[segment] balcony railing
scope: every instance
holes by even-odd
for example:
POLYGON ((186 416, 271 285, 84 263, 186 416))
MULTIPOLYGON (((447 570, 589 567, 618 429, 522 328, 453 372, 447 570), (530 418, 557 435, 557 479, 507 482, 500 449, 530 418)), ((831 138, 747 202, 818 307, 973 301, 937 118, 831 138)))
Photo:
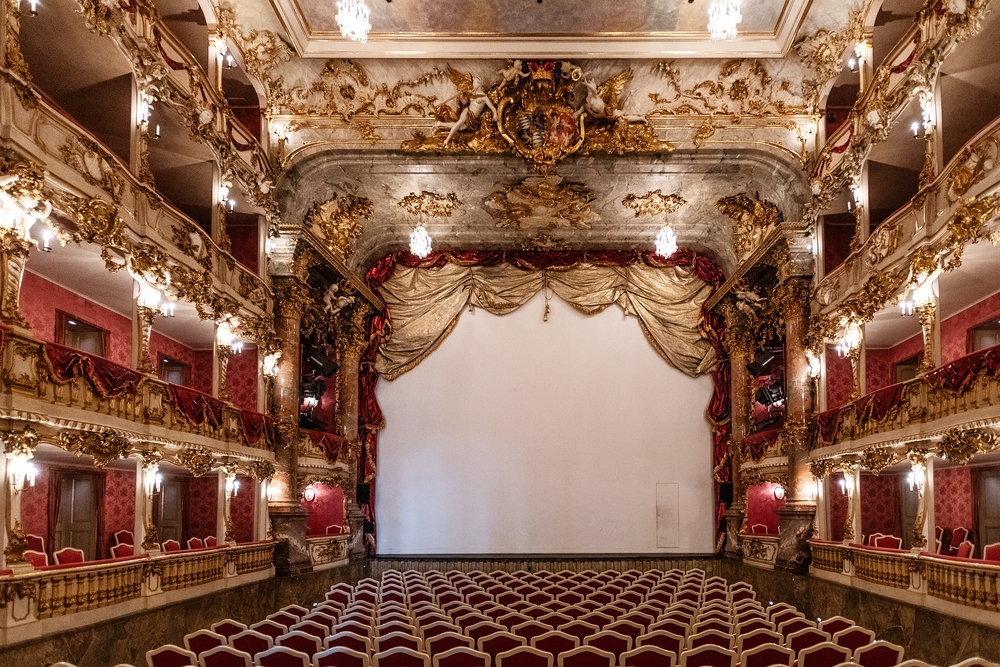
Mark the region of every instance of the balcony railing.
POLYGON ((0 645, 37 637, 67 627, 62 618, 73 615, 73 625, 88 623, 87 612, 103 609, 92 621, 103 620, 205 594, 207 585, 222 588, 239 586, 272 574, 273 542, 257 542, 209 549, 97 561, 71 566, 48 566, 34 571, 0 576, 0 645))
POLYGON ((310 557, 314 570, 332 567, 344 563, 348 557, 349 542, 351 537, 349 533, 347 534, 309 537, 307 540, 310 557))
POLYGON ((965 559, 891 549, 886 549, 814 539, 810 542, 812 550, 811 574, 871 592, 880 592, 871 585, 897 591, 896 596, 909 602, 996 627, 1000 625, 1000 590, 1000 562, 965 559), (982 609, 995 614, 982 614, 982 609))

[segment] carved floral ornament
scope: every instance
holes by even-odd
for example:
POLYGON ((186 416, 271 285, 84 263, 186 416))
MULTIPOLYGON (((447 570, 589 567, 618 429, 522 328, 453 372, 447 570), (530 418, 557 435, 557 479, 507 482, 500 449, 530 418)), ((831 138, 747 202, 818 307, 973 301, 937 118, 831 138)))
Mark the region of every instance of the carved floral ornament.
POLYGON ((519 184, 502 188, 488 196, 485 203, 498 228, 537 229, 576 228, 589 230, 600 217, 590 208, 595 197, 593 191, 585 185, 574 183, 564 183, 562 177, 554 175, 528 177, 519 184))
POLYGON ((873 473, 877 476, 885 469, 897 463, 901 458, 898 452, 889 447, 876 447, 872 446, 863 450, 860 459, 860 465, 873 473))
POLYGON ((324 202, 315 202, 306 215, 304 225, 325 240, 331 251, 345 259, 351 255, 354 241, 363 231, 362 219, 370 219, 374 210, 371 200, 351 195, 336 196, 324 202))
POLYGON ((947 433, 938 444, 938 449, 945 458, 960 464, 964 466, 977 454, 990 452, 1000 447, 1000 438, 994 432, 983 429, 970 429, 964 430, 956 429, 947 433))
POLYGON ((219 465, 214 458, 208 449, 201 446, 184 449, 176 457, 179 463, 189 471, 195 477, 206 475, 219 465))
POLYGON ((644 216, 667 215, 675 212, 688 202, 676 193, 665 195, 658 189, 640 196, 630 193, 621 201, 622 205, 633 210, 636 217, 644 216))
POLYGON ((421 219, 428 218, 441 218, 450 217, 462 204, 455 193, 444 195, 432 192, 423 191, 419 194, 411 193, 398 202, 398 206, 408 213, 421 219))
POLYGON ((783 221, 783 215, 776 205, 759 197, 759 193, 755 193, 752 197, 747 193, 742 193, 719 199, 716 205, 722 213, 734 221, 733 228, 735 247, 738 257, 744 259, 760 246, 771 231, 775 230, 783 221))
POLYGON ((84 432, 66 432, 60 433, 56 443, 61 448, 78 456, 87 455, 93 457, 93 465, 99 469, 103 469, 110 461, 127 457, 130 446, 129 440, 111 431, 86 431, 84 432))

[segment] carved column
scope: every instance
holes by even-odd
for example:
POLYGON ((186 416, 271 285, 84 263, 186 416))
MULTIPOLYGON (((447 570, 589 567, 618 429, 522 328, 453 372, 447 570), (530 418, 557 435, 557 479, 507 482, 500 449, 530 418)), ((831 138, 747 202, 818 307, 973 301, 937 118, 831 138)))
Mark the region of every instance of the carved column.
POLYGON ((230 401, 230 394, 228 390, 228 364, 232 351, 230 347, 218 344, 214 346, 215 358, 215 373, 217 397, 221 400, 230 401))
POLYGON ((938 300, 936 296, 926 303, 915 306, 921 327, 924 345, 924 349, 918 369, 920 374, 928 373, 938 367, 941 361, 940 338, 940 320, 938 310, 938 300))
POLYGON ((914 485, 918 500, 916 517, 913 525, 910 529, 911 533, 911 548, 915 553, 925 550, 933 551, 934 541, 933 497, 932 492, 928 503, 927 483, 928 472, 932 467, 930 454, 927 450, 920 448, 910 448, 907 453, 907 457, 910 461, 914 485))
POLYGON ((134 308, 133 324, 134 356, 134 367, 140 372, 153 374, 157 371, 151 357, 150 342, 153 324, 159 312, 156 308, 141 305, 137 302, 134 308))
POLYGON ((19 309, 19 295, 25 267, 28 257, 31 243, 12 230, 5 230, 0 236, 0 259, 3 263, 3 269, 0 275, 0 323, 27 328, 28 324, 23 318, 19 309))
POLYGON ((161 457, 160 452, 155 450, 139 452, 139 459, 137 469, 137 490, 136 519, 134 531, 134 546, 136 554, 147 552, 155 554, 160 551, 160 541, 154 519, 154 493, 156 489, 159 464, 161 457))
POLYGON ((750 374, 746 367, 752 357, 756 345, 746 320, 732 304, 727 304, 726 313, 726 345, 729 353, 731 370, 731 435, 729 449, 732 474, 733 503, 726 512, 726 524, 727 538, 725 552, 727 556, 737 558, 742 556, 740 536, 745 519, 745 490, 742 483, 741 470, 742 457, 741 444, 749 432, 750 388, 750 374))
POLYGON ((275 297, 275 331, 281 342, 281 361, 274 385, 274 407, 277 426, 276 471, 272 479, 269 506, 273 536, 279 543, 275 551, 275 565, 278 574, 285 576, 308 571, 311 567, 306 536, 306 524, 308 513, 300 505, 297 484, 299 425, 299 385, 301 368, 300 335, 300 320, 305 306, 310 300, 307 288, 295 277, 275 276, 273 282, 275 297))
MULTIPOLYGON (((365 334, 364 321, 370 309, 357 300, 345 318, 337 339, 337 349, 340 362, 338 373, 338 392, 339 396, 337 420, 338 430, 347 442, 346 462, 350 465, 352 476, 348 483, 351 486, 366 481, 358 477, 362 448, 359 440, 360 362, 362 352, 367 342, 365 334)), ((346 503, 345 522, 349 525, 351 536, 348 552, 351 557, 359 557, 365 554, 363 529, 364 525, 364 515, 357 503, 352 500, 346 503)), ((354 488, 349 495, 345 488, 345 497, 355 498, 354 488)))
POLYGON ((862 531, 860 497, 860 486, 861 470, 856 461, 845 460, 842 464, 845 486, 844 490, 848 498, 848 509, 843 528, 843 544, 848 544, 862 538, 862 531))
POLYGON ((27 482, 27 471, 29 462, 38 443, 38 435, 32 427, 26 426, 22 432, 7 434, 4 444, 6 463, 4 481, 4 488, 6 496, 5 539, 3 555, 5 567, 14 571, 15 574, 33 569, 31 563, 24 560, 23 554, 27 547, 26 539, 21 522, 21 494, 27 482))
POLYGON ((785 508, 778 511, 780 522, 780 538, 776 564, 776 568, 796 572, 805 572, 811 559, 808 541, 813 535, 815 514, 814 481, 807 460, 809 454, 808 427, 812 412, 812 385, 805 343, 808 326, 808 312, 811 289, 811 280, 794 276, 785 280, 779 287, 776 294, 785 325, 785 364, 786 420, 782 435, 788 456, 788 483, 785 508))

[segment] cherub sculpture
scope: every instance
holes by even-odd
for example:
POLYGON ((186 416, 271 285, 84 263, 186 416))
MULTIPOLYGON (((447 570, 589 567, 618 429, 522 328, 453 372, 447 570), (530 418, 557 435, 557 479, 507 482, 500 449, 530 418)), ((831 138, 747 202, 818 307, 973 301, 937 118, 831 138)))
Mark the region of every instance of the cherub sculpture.
POLYGON ((457 133, 468 128, 471 120, 477 120, 487 106, 496 115, 497 109, 484 90, 481 79, 473 74, 464 74, 455 70, 449 65, 447 73, 459 91, 459 100, 466 102, 455 122, 438 122, 434 124, 435 129, 448 128, 449 132, 442 145, 447 146, 457 133))
POLYGON ((641 122, 645 120, 644 116, 634 115, 627 115, 621 110, 619 96, 626 86, 633 78, 632 70, 628 69, 618 75, 607 80, 599 86, 592 78, 586 77, 581 80, 587 91, 586 97, 582 106, 576 113, 577 117, 585 112, 594 117, 612 120, 622 119, 628 122, 641 122))

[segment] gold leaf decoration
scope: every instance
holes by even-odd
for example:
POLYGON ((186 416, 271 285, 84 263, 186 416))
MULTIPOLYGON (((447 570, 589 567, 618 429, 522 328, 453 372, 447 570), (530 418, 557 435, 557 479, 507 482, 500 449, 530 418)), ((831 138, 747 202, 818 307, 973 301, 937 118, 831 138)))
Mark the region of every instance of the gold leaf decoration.
POLYGON ((687 201, 675 193, 664 196, 661 189, 647 192, 643 195, 627 194, 621 203, 627 208, 633 209, 635 217, 675 213, 687 201))
POLYGON ((992 451, 1000 445, 1000 438, 995 433, 981 429, 969 429, 965 430, 952 430, 944 436, 938 446, 943 456, 948 459, 964 466, 977 454, 992 451))
POLYGON ((315 202, 306 215, 304 224, 327 242, 329 249, 342 258, 348 258, 353 250, 353 242, 363 231, 362 219, 369 219, 373 214, 374 207, 370 199, 349 195, 336 196, 324 202, 315 202))
POLYGON ((719 199, 716 204, 720 211, 734 221, 733 229, 736 252, 742 260, 758 248, 770 232, 777 228, 783 221, 783 215, 776 205, 760 198, 758 192, 751 196, 747 193, 742 193, 719 199))
POLYGON ((453 213, 462 203, 454 192, 444 195, 422 190, 421 194, 411 193, 398 202, 399 206, 409 213, 419 217, 451 217, 453 213))
POLYGON ((860 459, 861 466, 878 476, 886 468, 894 464, 900 460, 899 454, 891 448, 885 447, 868 447, 863 452, 860 459))
POLYGON ((60 432, 57 443, 60 447, 79 456, 86 455, 93 457, 93 465, 99 469, 103 469, 110 461, 127 457, 130 444, 126 438, 109 431, 91 432, 60 432))
POLYGON ((182 450, 177 456, 179 463, 189 471, 193 476, 197 477, 205 475, 212 471, 216 467, 216 463, 211 453, 207 448, 201 447, 194 447, 182 450))

